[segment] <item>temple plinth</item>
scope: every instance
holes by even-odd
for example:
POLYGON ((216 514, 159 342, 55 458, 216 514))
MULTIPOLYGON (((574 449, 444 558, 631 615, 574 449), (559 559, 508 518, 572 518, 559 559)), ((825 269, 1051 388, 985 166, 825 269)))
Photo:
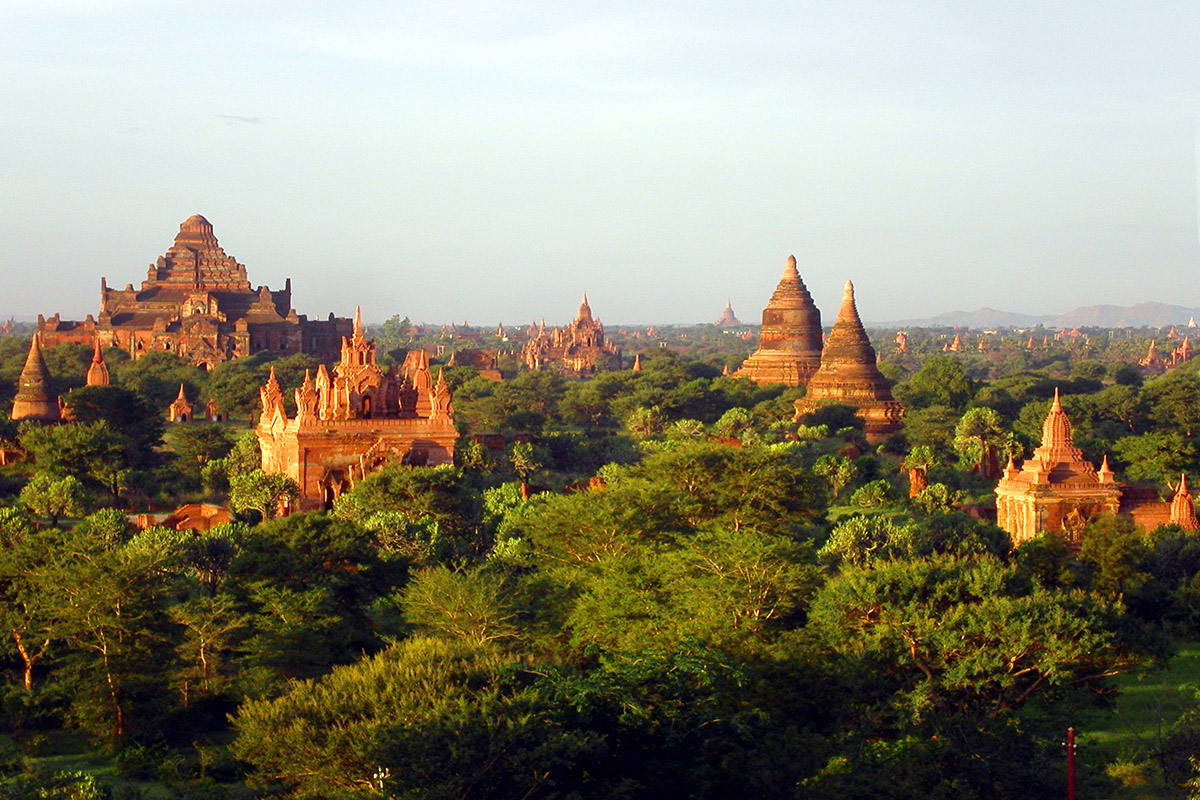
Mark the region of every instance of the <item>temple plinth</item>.
POLYGON ((820 314, 798 272, 794 255, 789 255, 779 283, 763 311, 758 348, 742 365, 735 377, 747 377, 759 383, 779 383, 791 386, 804 386, 821 365, 822 331, 820 314))
POLYGON ((822 352, 819 368, 807 383, 807 395, 795 402, 795 422, 825 405, 840 404, 856 407, 858 416, 864 420, 866 440, 874 445, 901 430, 904 408, 892 395, 889 383, 878 370, 876 354, 864 329, 855 304, 853 284, 848 280, 844 286, 843 300, 836 321, 822 352))

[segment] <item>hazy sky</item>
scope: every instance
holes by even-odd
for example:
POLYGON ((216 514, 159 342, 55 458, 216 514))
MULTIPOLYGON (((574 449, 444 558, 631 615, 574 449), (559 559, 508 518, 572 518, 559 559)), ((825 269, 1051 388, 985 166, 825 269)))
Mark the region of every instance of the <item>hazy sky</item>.
POLYGON ((1031 313, 1063 312, 1079 305, 1154 300, 1200 307, 1195 128, 1200 117, 1200 3, 920 2, 727 3, 565 2, 183 2, 140 0, 0 0, 0 316, 60 312, 75 319, 98 310, 99 280, 136 284, 193 212, 207 216, 225 250, 247 266, 252 283, 278 287, 290 276, 299 313, 349 315, 359 303, 367 320, 406 315, 416 321, 565 322, 586 289, 597 316, 610 323, 712 321, 729 297, 742 319, 756 320, 790 252, 828 322, 834 318, 845 278, 853 278, 865 319, 911 318, 985 306, 1031 313))

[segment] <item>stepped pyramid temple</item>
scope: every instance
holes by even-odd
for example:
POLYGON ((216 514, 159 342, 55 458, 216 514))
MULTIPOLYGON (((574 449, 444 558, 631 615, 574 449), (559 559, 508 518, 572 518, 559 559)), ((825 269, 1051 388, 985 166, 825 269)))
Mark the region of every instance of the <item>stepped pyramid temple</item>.
POLYGON ((833 328, 821 354, 819 367, 808 381, 806 396, 795 402, 795 422, 827 404, 839 404, 857 407, 857 415, 864 420, 866 440, 875 445, 900 430, 904 413, 903 406, 893 398, 888 382, 879 371, 875 352, 864 329, 855 304, 853 284, 848 280, 844 286, 843 301, 833 328))
POLYGON ((61 410, 58 398, 51 394, 50 381, 50 374, 41 351, 40 336, 36 332, 32 338, 29 352, 24 366, 18 378, 17 391, 10 417, 13 421, 25 419, 44 421, 55 421, 61 419, 61 410))
POLYGON ((594 318, 585 292, 576 317, 564 330, 557 327, 547 329, 544 322, 535 329, 531 326, 530 339, 521 350, 521 360, 529 369, 540 369, 553 365, 580 375, 592 375, 598 370, 621 370, 621 349, 605 341, 603 325, 599 319, 594 318))
POLYGON ((728 300, 721 317, 713 324, 718 327, 742 327, 743 323, 737 318, 733 311, 730 300, 728 300))
POLYGON ((1128 514, 1140 528, 1148 531, 1170 522, 1191 531, 1200 527, 1185 476, 1181 476, 1170 502, 1160 502, 1156 491, 1118 484, 1105 456, 1098 470, 1074 444, 1071 424, 1056 390, 1051 407, 1043 424, 1042 443, 1018 469, 1011 457, 996 488, 997 524, 1011 535, 1014 545, 1019 545, 1043 531, 1059 534, 1072 546, 1079 546, 1081 530, 1091 518, 1103 513, 1128 514))
POLYGON ((759 336, 759 347, 742 365, 734 377, 748 377, 759 383, 781 383, 790 386, 804 386, 821 364, 822 330, 820 314, 798 273, 794 256, 789 256, 779 282, 762 315, 762 324, 759 336))
POLYGON ((307 373, 302 386, 294 391, 296 415, 289 419, 284 407, 284 396, 273 370, 266 385, 260 389, 262 411, 257 428, 264 472, 287 474, 300 485, 299 511, 328 508, 339 494, 352 488, 357 479, 389 462, 429 465, 452 464, 456 434, 451 394, 440 371, 436 383, 430 373, 428 355, 424 350, 412 351, 399 372, 393 367, 386 372, 376 363, 375 344, 363 336, 360 315, 356 313, 351 337, 342 339, 340 361, 330 373, 322 364, 314 377, 307 373))
POLYGON ((269 350, 288 354, 305 352, 327 362, 336 358, 341 337, 350 334, 351 320, 329 316, 328 320, 311 321, 291 308, 291 282, 288 278, 282 291, 272 291, 264 285, 252 290, 244 266, 223 251, 213 233, 212 225, 202 216, 196 214, 183 222, 171 248, 152 265, 140 288, 110 289, 102 277, 100 315, 77 322, 39 316, 38 329, 47 348, 65 342, 123 348, 135 359, 152 350, 171 352, 207 369, 227 360, 269 350))

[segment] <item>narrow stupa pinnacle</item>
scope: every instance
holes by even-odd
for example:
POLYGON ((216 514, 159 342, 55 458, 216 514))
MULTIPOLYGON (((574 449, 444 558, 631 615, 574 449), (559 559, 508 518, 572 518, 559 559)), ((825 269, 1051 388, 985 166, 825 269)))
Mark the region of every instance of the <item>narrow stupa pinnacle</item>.
POLYGON ((353 335, 355 339, 362 339, 362 334, 361 311, 361 306, 356 306, 356 309, 353 324, 353 335))
POLYGON ((781 276, 781 280, 799 280, 799 276, 798 272, 796 259, 794 255, 789 255, 785 263, 785 267, 781 276))

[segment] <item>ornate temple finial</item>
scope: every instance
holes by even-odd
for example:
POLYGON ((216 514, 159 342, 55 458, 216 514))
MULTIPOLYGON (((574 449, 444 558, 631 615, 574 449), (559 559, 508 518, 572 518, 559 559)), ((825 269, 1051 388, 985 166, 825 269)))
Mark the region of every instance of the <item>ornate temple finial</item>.
POLYGON ((435 389, 440 391, 446 389, 447 385, 444 376, 444 368, 439 367, 438 377, 435 385, 435 389))
POLYGON ((1054 392, 1053 400, 1051 410, 1060 411, 1062 410, 1060 399, 1060 389, 1056 385, 1054 392))
POLYGON ((641 353, 635 354, 635 359, 631 369, 634 372, 638 372, 642 371, 641 353))
POLYGON ((362 334, 361 311, 361 306, 356 306, 356 309, 353 324, 353 335, 355 339, 361 339, 363 334, 362 334))
MULTIPOLYGON (((185 384, 181 382, 178 394, 176 400, 183 401, 187 401, 185 390, 185 384)), ((272 370, 272 380, 274 375, 272 370)))

